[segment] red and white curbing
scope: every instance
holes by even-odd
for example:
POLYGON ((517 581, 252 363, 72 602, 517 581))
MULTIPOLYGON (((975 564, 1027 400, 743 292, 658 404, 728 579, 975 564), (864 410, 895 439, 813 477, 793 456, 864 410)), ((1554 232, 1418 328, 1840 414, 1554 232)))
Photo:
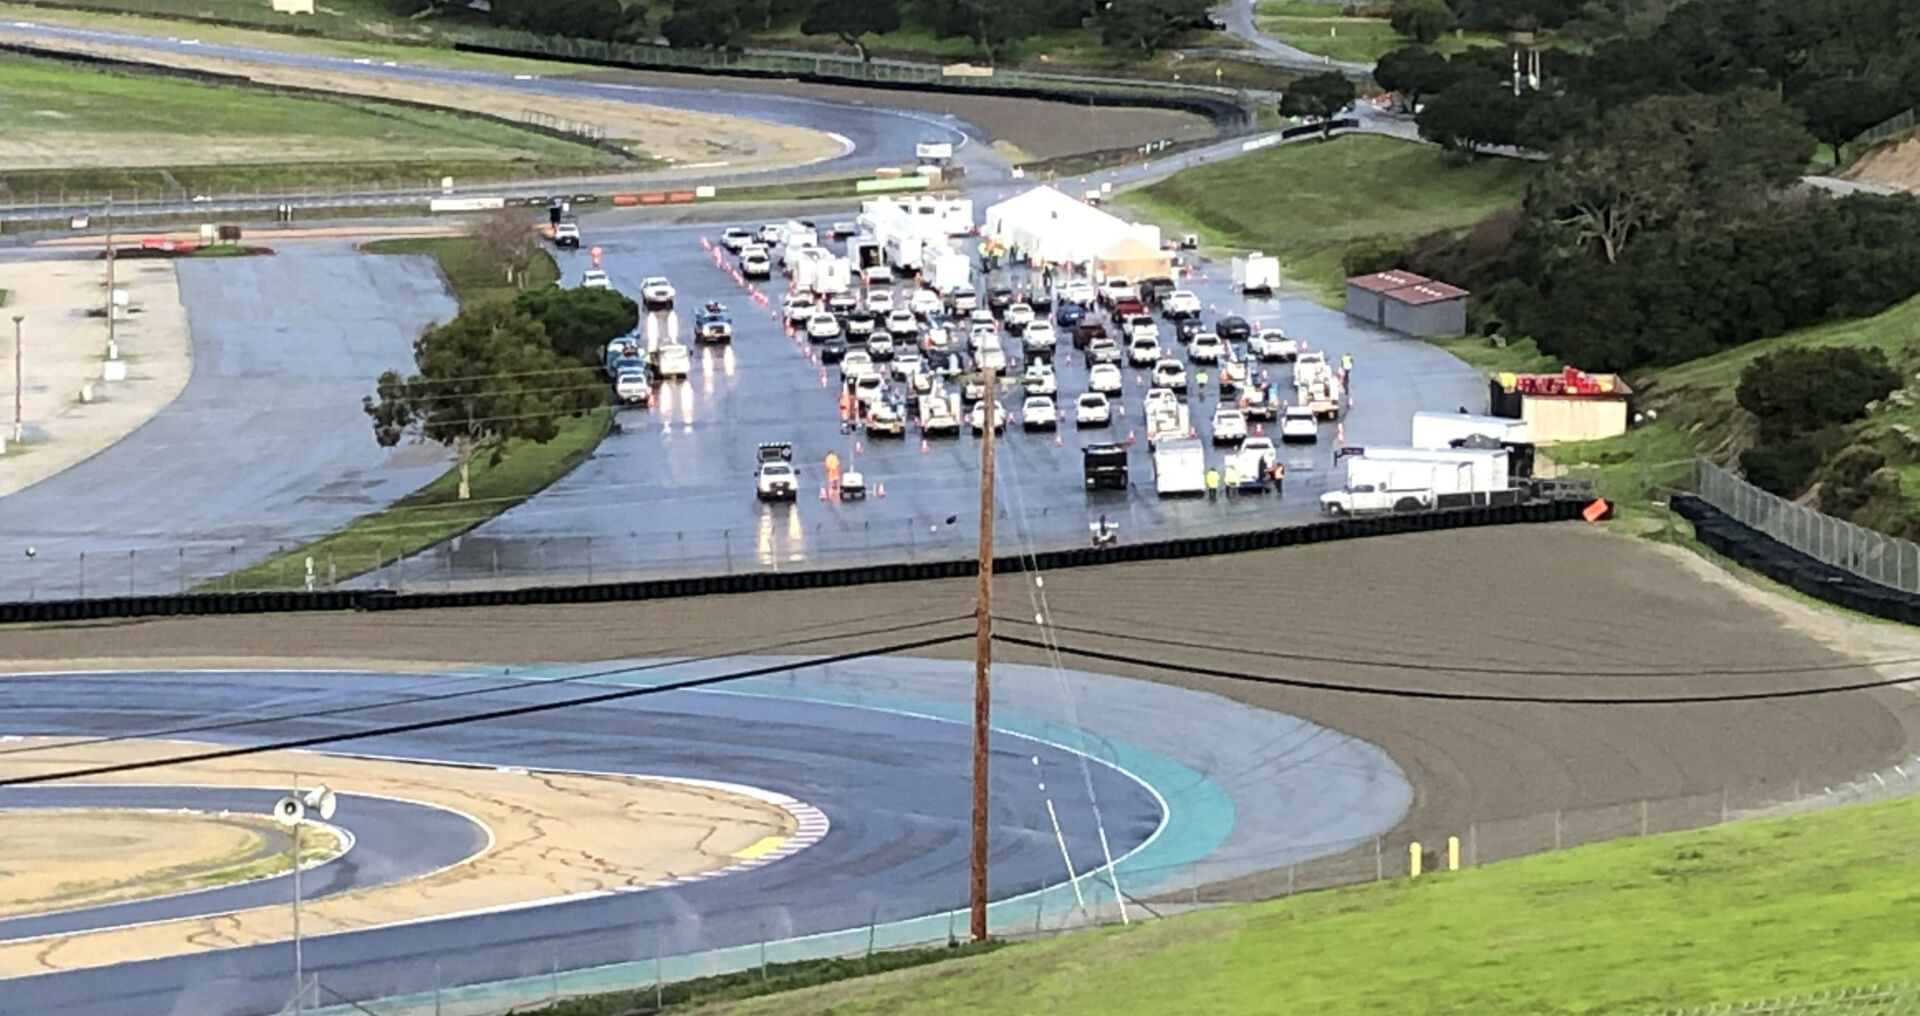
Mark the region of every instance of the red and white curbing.
MULTIPOLYGON (((796 831, 777 846, 748 858, 740 858, 734 864, 690 875, 672 877, 645 884, 618 887, 615 892, 636 892, 708 881, 764 866, 794 855, 820 842, 830 830, 831 824, 825 813, 811 805, 783 795, 741 786, 715 784, 737 793, 742 793, 778 807, 792 815, 796 821, 796 831)), ((700 784, 706 781, 688 780, 675 780, 671 782, 700 784)))

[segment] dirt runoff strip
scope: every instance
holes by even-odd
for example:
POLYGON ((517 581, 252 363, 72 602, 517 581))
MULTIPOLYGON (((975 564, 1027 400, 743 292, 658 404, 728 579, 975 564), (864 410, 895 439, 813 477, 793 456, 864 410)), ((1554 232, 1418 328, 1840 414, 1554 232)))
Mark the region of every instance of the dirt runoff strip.
MULTIPOLYGON (((382 73, 374 66, 349 74, 199 54, 170 52, 85 40, 50 38, 20 33, 0 25, 0 40, 29 44, 41 48, 246 77, 260 84, 311 89, 371 98, 413 102, 519 120, 531 113, 602 128, 607 138, 633 150, 675 164, 726 163, 729 172, 755 171, 804 165, 844 154, 845 145, 825 132, 733 116, 618 101, 541 95, 468 84, 438 84, 382 73)), ((178 164, 182 155, 176 144, 143 151, 116 146, 100 154, 117 166, 178 164)), ((284 147, 277 142, 258 146, 259 156, 248 161, 285 161, 284 147)))
MULTIPOLYGON (((324 898, 302 907, 303 933, 319 935, 637 885, 718 870, 758 855, 798 830, 793 815, 775 804, 716 788, 637 778, 438 765, 296 752, 270 752, 245 757, 162 767, 129 775, 75 779, 75 783, 157 783, 278 788, 324 782, 338 791, 386 796, 452 809, 473 818, 490 832, 490 844, 466 862, 412 880, 324 898)), ((282 940, 291 937, 291 909, 275 906, 215 916, 0 943, 0 978, 72 969, 282 940)), ((75 744, 58 739, 11 741, 0 775, 10 777, 137 760, 167 759, 203 750, 207 745, 170 741, 75 744)), ((60 869, 37 873, 48 886, 69 879, 60 869)), ((335 823, 351 830, 351 817, 339 816, 335 823)))

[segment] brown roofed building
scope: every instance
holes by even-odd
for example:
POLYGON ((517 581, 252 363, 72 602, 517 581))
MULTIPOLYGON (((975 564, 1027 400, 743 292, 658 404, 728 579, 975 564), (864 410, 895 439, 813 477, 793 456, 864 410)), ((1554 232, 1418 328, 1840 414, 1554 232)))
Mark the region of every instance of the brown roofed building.
POLYGON ((1347 279, 1345 308, 1347 314, 1399 333, 1420 337, 1446 337, 1462 335, 1466 329, 1466 300, 1469 294, 1463 289, 1407 271, 1389 270, 1347 279))

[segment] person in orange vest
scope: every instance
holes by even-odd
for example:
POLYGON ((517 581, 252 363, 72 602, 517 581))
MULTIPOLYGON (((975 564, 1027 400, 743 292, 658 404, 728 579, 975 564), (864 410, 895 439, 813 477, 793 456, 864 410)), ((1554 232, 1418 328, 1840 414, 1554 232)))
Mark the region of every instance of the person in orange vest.
POLYGON ((824 466, 827 485, 830 492, 838 489, 840 476, 840 460, 836 452, 830 452, 825 455, 824 466))

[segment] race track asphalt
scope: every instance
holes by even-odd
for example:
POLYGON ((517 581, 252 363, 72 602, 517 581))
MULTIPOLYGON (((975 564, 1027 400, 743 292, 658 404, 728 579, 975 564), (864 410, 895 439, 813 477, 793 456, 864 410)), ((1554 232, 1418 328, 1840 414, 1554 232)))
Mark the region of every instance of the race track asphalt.
MULTIPOLYGON (((674 312, 653 315, 646 328, 688 339, 694 310, 710 299, 723 300, 732 311, 737 335, 730 346, 695 347, 690 379, 661 385, 656 407, 620 411, 620 426, 586 462, 548 489, 460 539, 361 580, 361 584, 430 589, 536 576, 595 578, 664 571, 700 572, 816 566, 822 562, 962 556, 976 543, 978 441, 970 435, 922 442, 911 424, 905 439, 841 434, 836 415, 838 368, 810 361, 811 346, 788 336, 701 247, 702 236, 717 239, 721 227, 626 228, 589 227, 586 244, 603 248, 603 265, 618 287, 636 297, 642 277, 665 274, 679 288, 674 312), (767 505, 754 499, 752 480, 758 442, 791 441, 803 491, 798 503, 767 505), (859 502, 818 501, 827 452, 864 475, 872 495, 859 502)), ((1222 499, 1162 499, 1153 494, 1150 455, 1140 425, 1144 372, 1128 368, 1126 412, 1107 428, 1078 430, 1070 419, 1053 434, 1010 427, 996 454, 1001 511, 995 542, 1003 553, 1083 541, 1091 524, 1105 513, 1126 538, 1271 525, 1318 518, 1318 494, 1341 482, 1332 460, 1336 427, 1324 425, 1318 444, 1281 446, 1289 475, 1283 494, 1222 499), (1122 440, 1134 431, 1131 492, 1085 492, 1079 448, 1086 442, 1122 440)), ((1331 359, 1353 355, 1355 407, 1343 424, 1349 444, 1404 444, 1418 409, 1485 408, 1485 381, 1474 369, 1431 345, 1356 324, 1342 314, 1297 297, 1242 298, 1215 264, 1190 283, 1211 310, 1206 320, 1237 311, 1258 324, 1278 324, 1331 359)), ((1074 355, 1057 368, 1063 407, 1085 388, 1085 358, 1074 355)), ((1190 399, 1196 428, 1204 438, 1219 393, 1215 387, 1190 399)), ((560 253, 564 282, 571 285, 590 264, 586 253, 560 253)), ((1267 367, 1284 390, 1290 369, 1276 363, 1267 367)), ((1163 346, 1177 350, 1170 325, 1163 325, 1163 346)), ((1209 448, 1209 463, 1223 464, 1223 452, 1209 448)), ((1017 413, 1017 389, 1002 398, 1017 413)))
MULTIPOLYGON (((676 109, 738 116, 827 132, 845 140, 846 150, 839 156, 791 170, 752 174, 769 178, 881 165, 914 165, 917 142, 944 141, 976 149, 967 153, 970 171, 1005 171, 1005 163, 984 144, 972 146, 979 133, 955 118, 913 111, 772 94, 737 94, 721 88, 691 88, 611 83, 571 78, 552 78, 421 64, 394 64, 312 53, 217 44, 194 40, 15 21, 9 27, 32 38, 106 43, 160 54, 188 54, 326 71, 335 74, 484 87, 528 94, 642 103, 676 109)), ((729 175, 722 167, 708 174, 715 180, 729 175)))
MULTIPOLYGON (((838 670, 793 682, 770 679, 722 692, 680 692, 344 744, 345 751, 463 763, 617 771, 740 783, 789 795, 823 810, 833 824, 822 842, 772 864, 704 882, 433 922, 429 933, 410 926, 307 939, 306 962, 334 992, 359 1000, 419 990, 435 975, 447 986, 663 956, 878 923, 963 907, 966 897, 968 727, 914 711, 965 685, 951 665, 869 660, 862 670, 838 670), (849 682, 889 697, 836 701, 828 692, 849 682)), ((1288 719, 1172 688, 1091 677, 1078 679, 1092 720, 1132 713, 1186 714, 1222 734, 1275 744, 1314 743, 1313 756, 1198 782, 1151 790, 1119 767, 1181 745, 1161 736, 1147 755, 1112 743, 1123 731, 1099 729, 1088 750, 1105 761, 1088 764, 1056 741, 1057 722, 1026 731, 1003 725, 993 742, 993 896, 1011 897, 1065 880, 1062 847, 1082 874, 1103 863, 1102 831, 1116 858, 1154 839, 1163 861, 1170 850, 1198 857, 1230 836, 1236 809, 1292 801, 1288 824, 1301 857, 1390 826, 1407 804, 1405 784, 1377 749, 1288 719), (1058 842, 1047 807, 1050 800, 1061 825, 1058 842)), ((244 743, 431 719, 466 710, 550 701, 615 684, 682 678, 703 670, 675 667, 554 682, 563 674, 521 670, 519 676, 328 673, 89 673, 0 679, 5 732, 89 736, 165 731, 176 738, 197 721, 223 725, 206 738, 244 743), (473 692, 475 698, 423 700, 450 691, 473 692)), ((73 1014, 173 1011, 219 1014, 273 1011, 284 999, 289 950, 263 945, 8 981, 8 998, 29 1012, 57 1007, 73 1014)), ((361 836, 437 834, 434 830, 344 812, 335 819, 361 836)), ((1023 692, 1014 681, 1007 709, 1058 715, 1051 686, 1023 692)), ((456 831, 440 849, 470 849, 471 839, 456 831)))
POLYGON ((380 449, 358 402, 382 369, 407 367, 419 329, 456 311, 432 260, 422 257, 364 257, 345 244, 288 244, 273 257, 176 261, 192 337, 192 376, 179 397, 143 426, 93 457, 0 501, 0 597, 12 600, 175 592, 383 507, 444 471, 443 456, 416 448, 380 449))
MULTIPOLYGON (((465 860, 488 845, 486 832, 471 820, 451 811, 406 801, 342 793, 338 820, 332 823, 355 837, 348 852, 302 870, 301 898, 311 900, 414 878, 465 860)), ((0 942, 94 929, 226 913, 249 908, 282 905, 291 899, 291 873, 200 890, 0 920, 0 942)), ((158 809, 213 813, 229 811, 266 816, 283 790, 182 786, 102 786, 50 784, 0 788, 0 812, 21 809, 158 809)))

